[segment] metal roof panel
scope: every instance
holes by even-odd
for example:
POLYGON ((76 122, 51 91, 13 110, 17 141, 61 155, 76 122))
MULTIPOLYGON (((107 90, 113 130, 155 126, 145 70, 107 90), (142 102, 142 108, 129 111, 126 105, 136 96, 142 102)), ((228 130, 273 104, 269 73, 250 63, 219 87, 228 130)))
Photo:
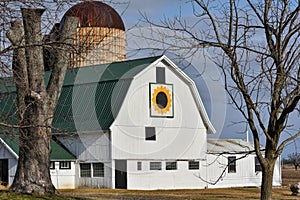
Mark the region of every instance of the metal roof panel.
MULTIPOLYGON (((76 159, 74 155, 69 152, 60 144, 59 144, 53 140, 51 140, 51 150, 50 159, 53 160, 74 160, 76 159)), ((19 151, 19 140, 17 135, 0 134, 0 138, 18 155, 19 151)))

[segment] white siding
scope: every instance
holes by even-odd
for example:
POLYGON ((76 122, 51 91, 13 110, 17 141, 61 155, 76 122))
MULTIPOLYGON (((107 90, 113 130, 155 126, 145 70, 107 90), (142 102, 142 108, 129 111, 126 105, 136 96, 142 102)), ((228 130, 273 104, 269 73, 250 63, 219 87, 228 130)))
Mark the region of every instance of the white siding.
POLYGON ((3 159, 8 159, 8 185, 11 185, 13 181, 15 173, 16 173, 17 165, 18 161, 16 157, 12 153, 11 151, 7 149, 7 146, 2 143, 0 143, 0 158, 3 159))
POLYGON ((53 185, 58 189, 73 189, 76 187, 75 182, 75 181, 76 173, 75 175, 76 169, 76 165, 74 161, 71 162, 71 169, 59 169, 59 161, 55 161, 55 169, 52 169, 50 170, 51 178, 53 185))
POLYGON ((78 182, 77 187, 82 187, 101 188, 112 188, 112 171, 111 162, 104 162, 104 177, 80 177, 80 168, 78 164, 78 174, 77 172, 78 178, 78 182))
MULTIPOLYGON (((53 185, 58 189, 70 189, 75 188, 75 165, 73 160, 71 163, 71 169, 69 170, 60 170, 59 167, 59 162, 56 162, 56 164, 55 168, 56 169, 50 170, 51 178, 53 185)), ((18 161, 16 157, 8 150, 7 146, 6 146, 1 143, 0 146, 0 158, 3 159, 8 159, 8 166, 9 180, 8 185, 12 185, 14 178, 17 168, 18 161)))
POLYGON ((205 157, 206 147, 206 138, 207 131, 202 120, 189 86, 178 76, 166 66, 159 62, 158 66, 165 67, 166 81, 167 84, 173 84, 173 92, 174 118, 160 118, 150 117, 149 106, 150 97, 149 96, 149 83, 156 83, 156 67, 154 66, 147 68, 133 80, 119 113, 115 121, 111 127, 112 133, 112 159, 198 159, 205 157), (156 141, 145 141, 145 126, 151 126, 156 128, 156 141))
MULTIPOLYGON (((131 160, 127 162, 128 174, 128 188, 133 189, 142 189, 146 190, 159 189, 198 189, 205 188, 206 183, 201 180, 197 176, 200 172, 200 170, 188 170, 188 161, 177 161, 177 170, 166 170, 166 160, 131 160), (150 167, 150 162, 154 162, 158 161, 162 162, 162 170, 150 170, 149 165, 150 167), (142 170, 140 171, 137 170, 137 162, 142 162, 142 170)), ((200 166, 203 161, 200 161, 200 166)))
POLYGON ((88 132, 84 133, 79 133, 75 135, 63 136, 59 136, 58 138, 77 158, 78 165, 76 171, 77 176, 76 177, 76 187, 85 187, 104 188, 108 188, 112 187, 111 161, 110 146, 110 133, 96 132, 88 132), (96 163, 100 162, 104 163, 104 167, 105 177, 80 177, 80 163, 96 163))
MULTIPOLYGON (((219 155, 207 154, 207 163, 202 168, 207 168, 206 171, 207 175, 206 180, 210 183, 215 183, 217 184, 208 184, 208 188, 216 188, 237 187, 259 187, 261 184, 262 172, 255 172, 255 159, 256 155, 249 155, 244 158, 238 159, 245 155, 233 154, 223 155, 219 155), (236 173, 229 173, 227 168, 228 160, 228 156, 236 156, 237 160, 236 161, 236 173), (217 181, 221 175, 223 177, 217 182, 217 181), (222 175, 223 171, 225 173, 222 175)), ((279 173, 281 170, 280 162, 279 159, 276 163, 273 181, 273 186, 281 186, 281 173, 279 173)))
POLYGON ((109 133, 97 132, 89 132, 85 133, 81 133, 69 135, 57 135, 57 137, 62 144, 72 152, 76 157, 79 161, 94 162, 101 160, 102 161, 109 161, 111 156, 110 155, 110 144, 109 133))

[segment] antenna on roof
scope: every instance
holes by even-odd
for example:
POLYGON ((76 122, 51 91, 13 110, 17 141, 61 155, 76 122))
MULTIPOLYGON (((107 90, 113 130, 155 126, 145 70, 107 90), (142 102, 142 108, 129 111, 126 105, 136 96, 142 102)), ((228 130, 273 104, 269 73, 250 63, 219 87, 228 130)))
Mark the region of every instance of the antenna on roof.
POLYGON ((246 142, 249 142, 249 137, 248 128, 246 131, 246 142))

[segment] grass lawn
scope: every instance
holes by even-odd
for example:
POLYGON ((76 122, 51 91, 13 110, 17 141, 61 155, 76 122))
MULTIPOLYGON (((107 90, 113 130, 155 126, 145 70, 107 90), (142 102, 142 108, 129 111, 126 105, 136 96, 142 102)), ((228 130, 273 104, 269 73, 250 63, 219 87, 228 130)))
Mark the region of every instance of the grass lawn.
MULTIPOLYGON (((86 199, 105 200, 119 199, 126 200, 136 200, 134 199, 143 200, 174 200, 178 199, 201 200, 244 200, 259 199, 259 188, 228 188, 224 189, 212 189, 190 190, 166 190, 144 191, 127 190, 99 189, 87 189, 65 190, 59 190, 59 194, 55 196, 41 197, 29 195, 20 195, 16 194, 3 190, 0 194, 0 199, 15 200, 88 200, 86 199)), ((273 199, 292 200, 299 200, 300 197, 294 197, 290 195, 291 193, 288 187, 284 187, 280 188, 274 188, 273 199)))
MULTIPOLYGON (((244 200, 259 199, 260 188, 236 188, 214 189, 181 190, 164 190, 144 191, 130 190, 108 189, 95 189, 81 188, 83 189, 67 190, 58 190, 59 194, 55 196, 41 197, 29 195, 19 195, 9 192, 6 190, 1 190, 0 195, 0 200, 4 199, 25 200, 88 200, 86 199, 105 200, 119 199, 126 200, 136 200, 134 199, 143 200, 174 200, 178 199, 201 200, 244 200)), ((300 182, 300 170, 296 171, 292 168, 288 167, 284 167, 282 172, 283 178, 283 187, 273 189, 273 199, 278 200, 300 200, 300 196, 296 197, 291 195, 289 185, 293 183, 300 182)))
MULTIPOLYGON (((62 195, 69 195, 78 197, 83 195, 87 197, 94 197, 95 199, 99 198, 103 198, 122 199, 136 199, 179 199, 202 200, 242 200, 259 199, 260 188, 227 188, 225 189, 210 189, 188 190, 166 190, 146 191, 124 190, 100 189, 86 189, 68 190, 64 190, 60 191, 62 195)), ((282 188, 274 188, 274 191, 273 195, 274 199, 299 199, 299 197, 292 197, 289 188, 284 187, 282 188)))

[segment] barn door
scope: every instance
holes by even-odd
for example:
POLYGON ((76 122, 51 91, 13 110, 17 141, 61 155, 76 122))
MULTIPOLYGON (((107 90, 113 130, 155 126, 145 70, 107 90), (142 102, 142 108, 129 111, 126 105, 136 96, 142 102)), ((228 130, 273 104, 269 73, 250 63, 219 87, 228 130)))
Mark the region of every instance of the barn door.
POLYGON ((123 189, 127 189, 127 161, 125 160, 116 160, 115 163, 115 188, 123 189))
POLYGON ((0 159, 0 177, 1 185, 5 185, 4 186, 8 185, 8 159, 0 159))

